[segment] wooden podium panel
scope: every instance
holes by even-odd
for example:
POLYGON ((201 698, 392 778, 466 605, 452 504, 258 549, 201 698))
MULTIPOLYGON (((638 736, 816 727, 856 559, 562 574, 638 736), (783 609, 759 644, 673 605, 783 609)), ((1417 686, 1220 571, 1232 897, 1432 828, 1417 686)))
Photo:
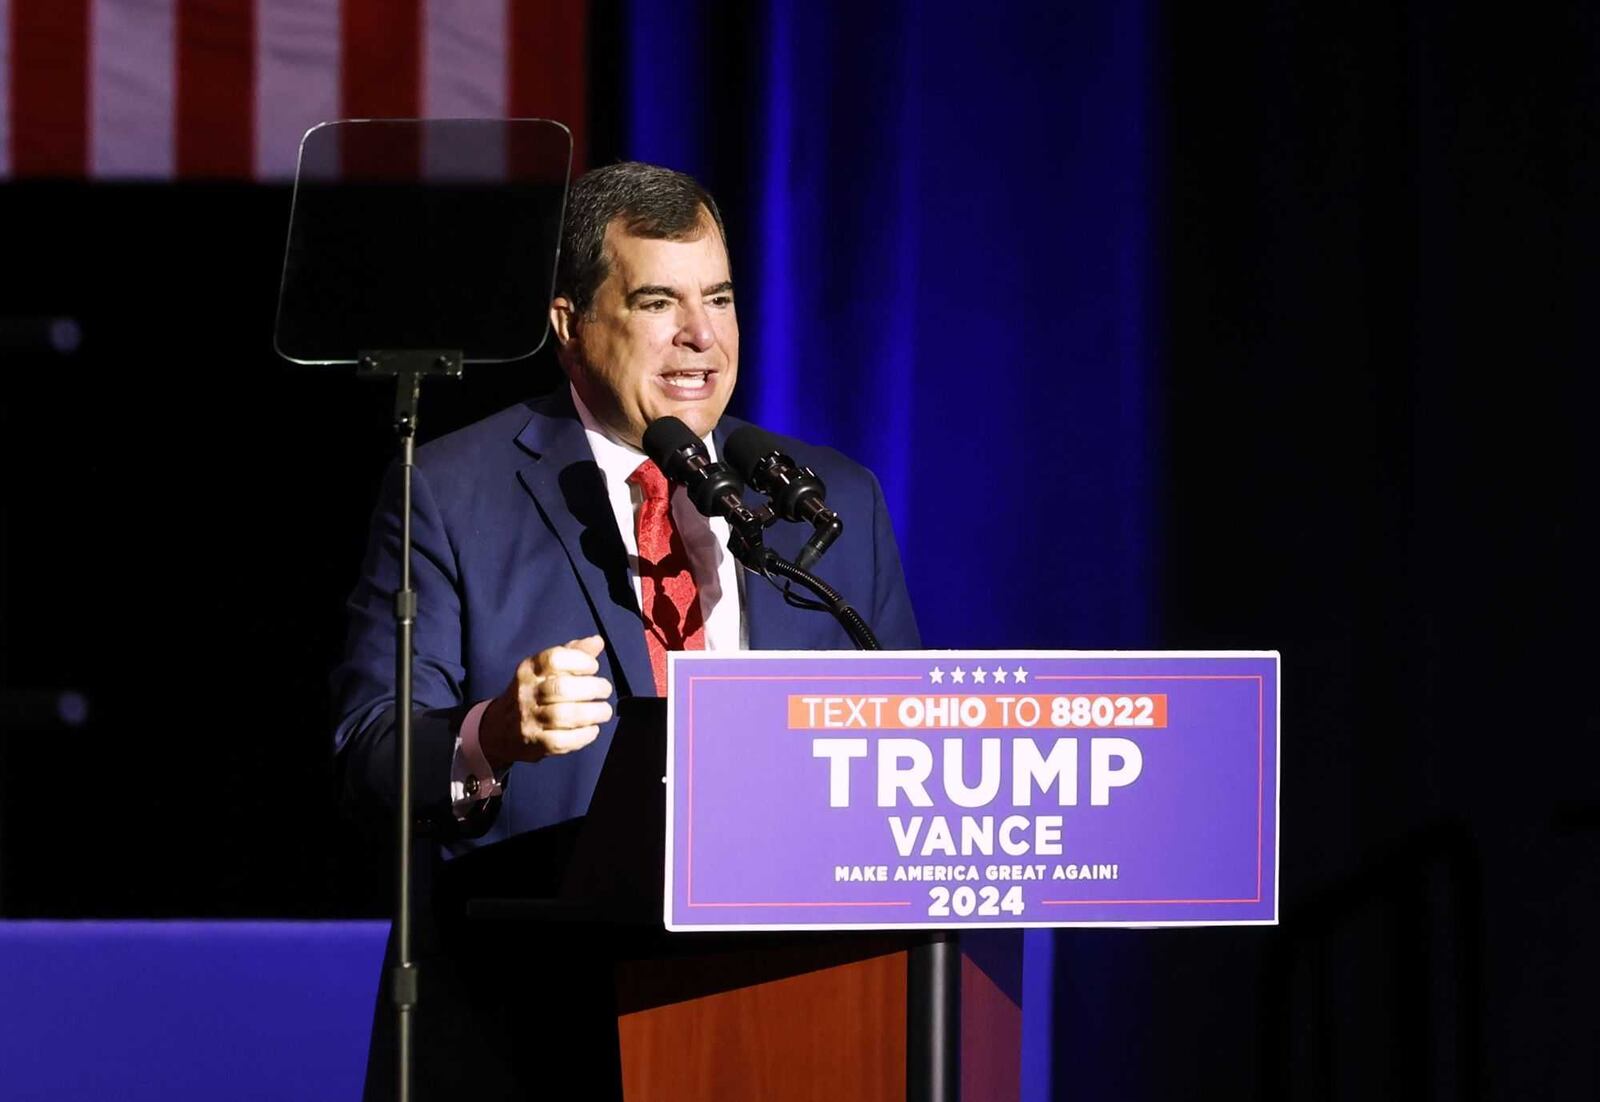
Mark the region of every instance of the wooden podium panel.
POLYGON ((660 960, 618 965, 619 1037, 626 1102, 679 1102, 684 1099, 761 1099, 770 1102, 902 1102, 906 1096, 906 952, 900 950, 845 963, 819 966, 774 979, 752 981, 748 970, 777 954, 791 964, 820 963, 827 951, 761 953, 763 960, 689 961, 689 967, 722 972, 734 986, 669 1002, 658 1001, 674 981, 660 960))
MULTIPOLYGON (((726 952, 625 961, 617 964, 618 1029, 625 1102, 762 1099, 783 1102, 900 1102, 907 1098, 907 953, 902 935, 766 935, 772 942, 726 952)), ((1020 931, 984 931, 961 961, 960 1077, 962 1102, 1015 1102, 1020 1096, 1020 931)))

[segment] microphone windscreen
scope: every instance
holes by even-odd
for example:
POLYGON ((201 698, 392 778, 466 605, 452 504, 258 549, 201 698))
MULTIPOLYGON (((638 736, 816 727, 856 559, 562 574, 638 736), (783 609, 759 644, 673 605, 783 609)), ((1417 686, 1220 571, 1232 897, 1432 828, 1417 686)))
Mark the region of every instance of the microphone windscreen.
POLYGON ((758 462, 766 457, 785 451, 779 438, 754 425, 745 425, 730 435, 723 449, 727 460, 736 472, 747 482, 752 482, 752 476, 758 462))
POLYGON ((669 479, 684 482, 686 453, 703 452, 704 445, 688 426, 676 417, 667 416, 656 419, 646 429, 642 438, 643 449, 669 479))

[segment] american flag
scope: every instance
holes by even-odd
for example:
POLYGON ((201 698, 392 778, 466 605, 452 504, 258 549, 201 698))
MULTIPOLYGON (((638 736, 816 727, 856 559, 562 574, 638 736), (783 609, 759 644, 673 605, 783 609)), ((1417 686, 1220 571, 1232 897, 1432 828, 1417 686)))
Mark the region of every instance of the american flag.
POLYGON ((125 179, 209 178, 279 180, 293 177, 301 135, 318 122, 341 118, 554 118, 573 129, 575 169, 585 164, 588 13, 586 0, 0 0, 0 179, 35 177, 125 179))

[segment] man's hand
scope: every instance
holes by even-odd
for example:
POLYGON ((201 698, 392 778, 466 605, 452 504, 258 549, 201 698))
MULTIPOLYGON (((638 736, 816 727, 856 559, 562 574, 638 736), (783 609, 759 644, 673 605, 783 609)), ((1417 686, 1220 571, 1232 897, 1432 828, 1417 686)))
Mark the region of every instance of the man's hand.
POLYGON ((589 745, 599 734, 599 725, 609 720, 614 712, 608 700, 614 691, 610 682, 598 676, 598 658, 604 646, 601 636, 591 636, 547 649, 521 662, 508 688, 485 708, 479 730, 479 744, 490 765, 498 771, 514 762, 536 762, 547 756, 569 753, 589 745))

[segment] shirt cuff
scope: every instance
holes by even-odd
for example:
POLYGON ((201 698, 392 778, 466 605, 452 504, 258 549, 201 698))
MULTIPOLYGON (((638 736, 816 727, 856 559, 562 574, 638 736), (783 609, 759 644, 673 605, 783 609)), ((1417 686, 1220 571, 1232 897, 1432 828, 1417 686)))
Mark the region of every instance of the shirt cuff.
POLYGON ((479 741, 479 730, 482 717, 490 701, 482 701, 470 709, 462 723, 456 741, 451 772, 450 794, 454 815, 459 821, 469 818, 490 799, 501 794, 503 790, 502 781, 491 767, 482 751, 479 741))

